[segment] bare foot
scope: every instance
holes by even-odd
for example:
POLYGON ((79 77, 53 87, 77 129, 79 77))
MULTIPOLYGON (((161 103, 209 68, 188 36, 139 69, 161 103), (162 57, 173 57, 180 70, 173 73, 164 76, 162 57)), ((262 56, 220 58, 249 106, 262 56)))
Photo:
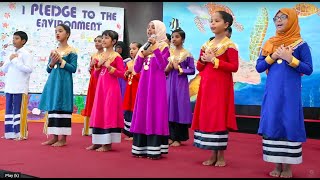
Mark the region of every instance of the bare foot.
POLYGON ((211 155, 210 159, 207 160, 202 163, 202 165, 207 166, 211 166, 215 164, 217 160, 217 153, 218 152, 214 151, 212 153, 212 157, 211 155))
POLYGON ((215 166, 219 167, 223 167, 227 164, 226 163, 224 159, 224 150, 218 150, 217 155, 217 163, 216 161, 215 166))
POLYGON ((43 145, 51 145, 57 142, 59 140, 57 139, 53 139, 46 141, 41 144, 43 145))
POLYGON ((133 140, 133 137, 128 137, 124 138, 124 140, 131 141, 133 140))
POLYGON ((24 140, 25 139, 18 137, 20 138, 16 138, 13 140, 18 141, 24 140))
POLYGON ((222 167, 226 166, 226 162, 223 160, 218 160, 215 164, 215 166, 222 167))
POLYGON ((95 150, 101 147, 101 145, 96 144, 92 144, 92 145, 86 148, 86 150, 95 150))
POLYGON ((138 158, 144 158, 146 156, 133 155, 133 157, 138 158))
POLYGON ((66 145, 66 141, 62 140, 60 140, 55 143, 50 146, 57 147, 61 147, 66 145))
POLYGON ((103 145, 99 148, 95 150, 99 152, 104 152, 112 150, 111 149, 111 145, 103 145))
POLYGON ((282 169, 282 164, 277 163, 276 166, 276 168, 268 174, 271 176, 274 177, 279 177, 281 173, 282 169))
POLYGON ((177 141, 175 141, 169 145, 172 146, 176 147, 181 145, 181 143, 177 141))
MULTIPOLYGON (((281 178, 292 178, 292 171, 290 170, 286 170, 288 171, 282 171, 280 175, 281 178)), ((279 177, 279 176, 278 175, 278 177, 279 177)))
POLYGON ((161 159, 161 156, 156 156, 158 157, 147 157, 148 159, 155 160, 161 159))
POLYGON ((170 145, 174 142, 170 139, 168 141, 169 146, 170 145))

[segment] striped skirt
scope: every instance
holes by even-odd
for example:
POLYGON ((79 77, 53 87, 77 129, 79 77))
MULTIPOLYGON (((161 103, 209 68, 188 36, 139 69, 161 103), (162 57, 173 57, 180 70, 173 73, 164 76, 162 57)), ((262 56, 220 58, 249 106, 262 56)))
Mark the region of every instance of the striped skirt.
POLYGON ((168 147, 169 149, 168 140, 168 136, 156 135, 151 135, 139 134, 133 133, 133 137, 132 152, 133 155, 138 156, 154 158, 158 158, 159 157, 163 154, 168 154, 168 147))
POLYGON ((126 136, 131 137, 133 136, 131 132, 130 131, 132 116, 133 112, 131 111, 125 111, 124 114, 124 127, 123 132, 126 136))
POLYGON ((263 137, 262 141, 263 149, 263 160, 267 162, 277 163, 294 164, 298 164, 302 163, 302 143, 300 142, 295 142, 284 140, 277 140, 264 137, 263 137))
POLYGON ((45 134, 62 135, 71 135, 71 126, 72 112, 58 111, 49 111, 47 117, 48 115, 47 120, 45 124, 45 128, 44 130, 45 134))
POLYGON ((228 138, 228 131, 215 132, 213 133, 202 132, 198 130, 195 130, 194 135, 194 146, 202 149, 211 150, 226 150, 227 146, 228 138))
POLYGON ((106 129, 98 128, 92 128, 92 144, 107 145, 105 144, 120 143, 121 141, 121 128, 110 128, 106 129))

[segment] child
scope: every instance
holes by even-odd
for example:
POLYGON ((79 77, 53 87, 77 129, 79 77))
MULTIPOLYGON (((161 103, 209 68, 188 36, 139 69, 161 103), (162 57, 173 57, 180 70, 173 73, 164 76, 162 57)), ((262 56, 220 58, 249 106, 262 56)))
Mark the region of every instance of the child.
POLYGON ((166 73, 168 74, 167 81, 167 93, 169 109, 169 129, 170 133, 169 144, 171 146, 181 146, 181 141, 185 141, 189 139, 189 131, 188 129, 191 125, 192 120, 192 116, 190 100, 189 92, 188 75, 192 75, 195 74, 194 58, 192 56, 187 50, 183 48, 183 44, 185 39, 185 33, 182 29, 177 29, 172 32, 172 43, 175 48, 170 49, 170 54, 169 63, 166 69, 166 73))
POLYGON ((93 129, 89 128, 89 121, 93 104, 96 88, 97 83, 98 79, 97 78, 94 74, 95 74, 95 70, 94 67, 97 63, 101 57, 104 50, 102 46, 102 36, 100 35, 94 39, 96 49, 99 50, 93 55, 92 56, 90 62, 89 72, 90 74, 90 78, 87 96, 86 99, 86 103, 85 108, 82 113, 82 114, 84 117, 84 127, 82 131, 82 135, 84 136, 88 136, 92 134, 92 130, 93 129))
POLYGON ((5 118, 5 132, 4 139, 13 139, 20 140, 27 139, 27 110, 28 98, 29 84, 30 76, 32 72, 32 56, 24 46, 28 40, 28 37, 26 33, 22 31, 18 31, 13 34, 13 46, 16 48, 14 52, 9 53, 9 57, 5 58, 5 62, 3 65, 2 69, 5 74, 6 79, 5 84, 6 105, 5 118))
POLYGON ((192 128, 194 131, 194 146, 203 149, 212 150, 212 156, 206 161, 202 163, 204 165, 225 166, 224 151, 227 147, 228 137, 228 130, 237 130, 237 127, 235 115, 234 94, 232 72, 236 72, 238 69, 238 52, 233 42, 225 34, 226 29, 232 25, 233 19, 229 13, 222 11, 216 11, 211 18, 210 28, 215 35, 215 38, 203 45, 201 49, 200 57, 197 63, 197 69, 201 74, 201 79, 193 117, 192 128))
POLYGON ((121 130, 124 126, 124 122, 122 105, 121 92, 119 84, 118 78, 124 78, 124 73, 123 60, 120 54, 114 51, 113 47, 116 43, 118 39, 118 33, 112 30, 105 30, 102 35, 103 36, 102 45, 106 50, 103 54, 102 58, 98 61, 97 67, 101 69, 96 71, 96 75, 99 76, 96 89, 94 102, 93 104, 90 123, 90 127, 92 128, 92 145, 86 148, 89 150, 104 151, 110 151, 112 143, 121 143, 121 130))
POLYGON ((50 146, 58 147, 66 145, 67 135, 71 135, 71 121, 74 103, 73 98, 73 80, 72 73, 75 73, 77 69, 77 60, 78 56, 74 48, 68 45, 68 40, 70 36, 71 32, 70 27, 64 24, 59 24, 55 29, 56 38, 59 43, 58 48, 55 50, 51 51, 47 68, 47 72, 49 73, 49 76, 40 99, 39 109, 46 111, 48 111, 47 134, 52 134, 53 138, 41 144, 50 146), (59 135, 63 136, 59 141, 59 135))
MULTIPOLYGON (((115 51, 119 53, 121 56, 123 60, 123 65, 125 69, 126 65, 126 64, 128 60, 130 60, 128 53, 129 54, 128 46, 123 42, 122 41, 118 41, 115 46, 115 51)), ((119 81, 121 92, 122 101, 124 99, 125 89, 126 91, 126 86, 127 82, 124 79, 120 78, 118 79, 119 81)))
POLYGON ((143 50, 147 44, 141 47, 135 60, 134 71, 141 74, 138 87, 135 105, 132 120, 130 131, 133 135, 132 154, 137 157, 147 157, 151 159, 160 159, 162 154, 168 154, 168 137, 169 133, 168 116, 168 108, 166 86, 166 80, 165 69, 168 63, 168 58, 170 54, 168 46, 166 42, 166 29, 164 23, 158 20, 153 20, 148 24, 147 31, 148 41, 151 45, 147 50, 143 50))
POLYGON ((131 60, 126 63, 126 67, 125 78, 127 80, 127 84, 125 93, 124 97, 123 108, 125 110, 124 115, 124 126, 123 133, 128 136, 125 140, 132 140, 132 133, 130 133, 130 129, 131 125, 132 115, 134 107, 136 96, 140 74, 141 73, 135 73, 133 69, 134 64, 134 60, 136 56, 138 51, 141 47, 142 46, 140 43, 134 42, 130 44, 130 52, 131 60))
POLYGON ((168 45, 168 47, 170 47, 171 41, 171 35, 168 33, 166 33, 167 40, 165 41, 168 45))
POLYGON ((256 69, 259 73, 267 71, 266 87, 261 110, 261 116, 258 133, 263 137, 263 161, 275 163, 275 169, 269 173, 270 176, 277 177, 292 178, 291 164, 298 164, 302 163, 302 142, 306 142, 306 134, 304 124, 304 118, 301 97, 301 74, 310 75, 313 71, 312 58, 308 44, 302 40, 300 33, 300 28, 298 22, 298 15, 294 9, 284 8, 278 11, 273 19, 276 27, 276 35, 267 40, 257 61, 256 69))

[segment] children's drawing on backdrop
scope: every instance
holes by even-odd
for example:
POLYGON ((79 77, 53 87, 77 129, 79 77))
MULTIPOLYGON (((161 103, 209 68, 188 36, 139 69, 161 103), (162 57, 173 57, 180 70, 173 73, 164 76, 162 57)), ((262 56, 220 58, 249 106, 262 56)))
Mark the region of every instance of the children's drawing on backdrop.
MULTIPOLYGON (((123 41, 124 13, 124 9, 120 8, 99 6, 99 2, 79 2, 75 3, 71 2, 43 2, 39 3, 33 2, 0 2, 0 16, 2 20, 0 31, 1 38, 0 45, 0 66, 3 65, 4 58, 8 49, 13 48, 12 43, 12 37, 14 32, 18 30, 26 31, 29 38, 26 47, 34 55, 34 68, 30 80, 30 92, 35 93, 41 93, 48 76, 46 69, 49 54, 51 50, 56 48, 58 44, 55 38, 55 26, 61 23, 71 26, 70 45, 76 48, 78 55, 78 69, 74 76, 74 93, 78 95, 86 95, 90 75, 88 71, 89 61, 92 53, 96 51, 94 44, 94 39, 97 35, 101 35, 102 31, 109 29, 114 30, 119 33, 119 40, 123 41)), ((4 91, 4 73, 0 71, 0 91, 4 91)))
MULTIPOLYGON (((307 3, 298 3, 294 2, 278 3, 256 2, 252 3, 246 2, 226 2, 222 3, 202 2, 164 2, 164 21, 170 34, 175 27, 183 29, 186 33, 186 39, 184 45, 193 55, 197 59, 198 59, 201 46, 213 36, 209 26, 210 18, 213 13, 217 11, 225 11, 231 14, 234 18, 234 22, 232 26, 233 30, 231 39, 236 44, 239 51, 239 71, 233 74, 235 94, 235 103, 239 105, 261 105, 265 85, 266 77, 265 73, 259 74, 255 69, 256 61, 260 53, 262 46, 266 40, 275 35, 275 27, 272 19, 278 10, 285 7, 289 8, 293 8, 298 12, 301 29, 301 34, 303 38, 310 46, 313 59, 314 73, 310 76, 302 76, 302 102, 304 107, 320 107, 320 83, 316 83, 320 77, 320 60, 319 62, 320 52, 313 50, 320 46, 320 33, 316 32, 320 30, 320 26, 315 26, 320 19, 319 2, 307 3)), ((193 76, 189 76, 189 88, 191 101, 195 101, 196 99, 200 82, 200 77, 198 72, 193 76)))

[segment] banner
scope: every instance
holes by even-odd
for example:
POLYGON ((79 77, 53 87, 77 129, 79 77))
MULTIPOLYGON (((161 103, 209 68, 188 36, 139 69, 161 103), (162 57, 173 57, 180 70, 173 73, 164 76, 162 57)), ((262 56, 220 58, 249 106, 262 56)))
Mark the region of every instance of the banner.
MULTIPOLYGON (((68 41, 69 45, 73 46, 77 50, 78 56, 78 65, 77 72, 73 74, 74 84, 74 95, 86 95, 90 76, 88 69, 91 54, 95 52, 94 39, 97 35, 101 35, 104 30, 113 30, 119 33, 119 41, 123 41, 124 25, 124 9, 120 8, 99 6, 99 2, 9 2, 0 2, 0 14, 1 24, 0 33, 1 37, 0 64, 2 66, 4 61, 4 57, 9 49, 13 48, 12 43, 13 33, 19 30, 27 32, 28 37, 28 41, 25 46, 34 55, 34 69, 31 75, 29 92, 34 93, 41 93, 48 77, 46 70, 49 55, 51 50, 57 48, 58 44, 55 38, 55 28, 58 24, 63 23, 71 27, 71 35, 68 41)), ((0 91, 4 91, 5 82, 4 81, 4 73, 0 70, 0 91)))
MULTIPOLYGON (((209 26, 210 19, 212 14, 217 11, 225 11, 229 13, 233 16, 232 35, 231 40, 237 45, 239 52, 239 68, 238 72, 233 74, 234 87, 235 93, 235 104, 240 105, 261 105, 266 83, 266 73, 257 73, 255 66, 262 46, 266 40, 275 35, 275 26, 272 18, 273 18, 280 8, 294 8, 298 14, 302 37, 308 44, 310 48, 313 61, 313 74, 310 76, 303 75, 302 80, 302 103, 304 107, 320 107, 320 51, 318 51, 320 44, 319 22, 320 18, 319 14, 320 2, 303 3, 299 2, 287 2, 283 3, 277 2, 185 2, 164 2, 163 9, 163 20, 167 29, 167 33, 171 33, 174 29, 180 28, 184 30, 186 34, 186 39, 183 47, 190 51, 196 60, 198 60, 201 46, 212 37, 214 36, 209 26)), ((191 101, 195 101, 197 96, 200 80, 198 72, 193 76, 189 76, 190 80, 189 87, 191 101)))

